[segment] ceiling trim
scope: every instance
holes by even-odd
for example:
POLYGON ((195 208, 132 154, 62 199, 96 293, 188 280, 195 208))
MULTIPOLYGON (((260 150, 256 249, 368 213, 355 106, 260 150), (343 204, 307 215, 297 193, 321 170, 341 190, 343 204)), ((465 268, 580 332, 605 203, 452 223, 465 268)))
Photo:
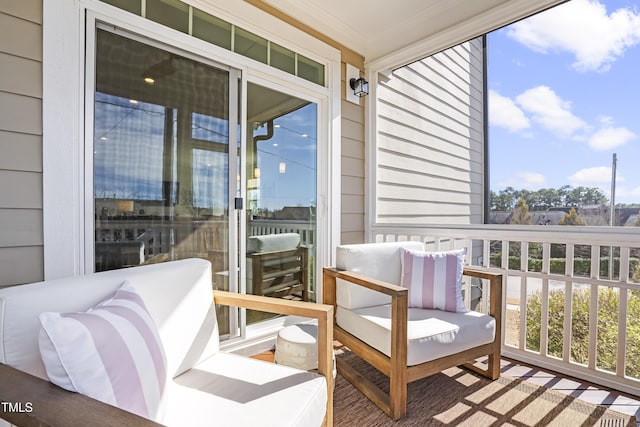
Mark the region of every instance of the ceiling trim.
POLYGON ((261 10, 279 19, 337 49, 340 50, 343 62, 347 62, 361 69, 364 69, 364 56, 349 48, 323 33, 314 29, 308 25, 294 18, 282 11, 267 3, 262 0, 244 0, 244 1, 261 10))
POLYGON ((365 68, 376 71, 395 69, 416 61, 490 32, 550 8, 569 0, 546 0, 536 2, 534 8, 529 0, 511 0, 498 8, 494 8, 436 34, 424 38, 400 50, 377 58, 365 59, 365 68))

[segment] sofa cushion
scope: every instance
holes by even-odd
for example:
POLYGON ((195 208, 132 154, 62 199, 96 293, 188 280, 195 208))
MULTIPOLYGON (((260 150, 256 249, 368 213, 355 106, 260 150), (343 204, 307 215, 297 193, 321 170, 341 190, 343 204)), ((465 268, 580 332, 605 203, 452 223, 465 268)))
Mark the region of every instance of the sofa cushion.
MULTIPOLYGON (((495 336, 495 319, 490 316, 473 311, 460 313, 414 308, 409 308, 408 313, 408 330, 407 365, 412 366, 492 342, 495 336)), ((350 310, 338 306, 336 313, 337 324, 344 329, 390 357, 391 341, 391 305, 386 305, 350 310)))
MULTIPOLYGON (((409 241, 405 242, 393 242, 345 245, 341 245, 336 248, 336 267, 341 270, 346 270, 395 285, 400 285, 401 273, 401 260, 400 253, 403 248, 419 251, 424 250, 424 245, 420 242, 409 241)), ((338 278, 336 293, 337 304, 348 309, 387 304, 391 301, 390 296, 355 285, 342 280, 338 278)))
POLYGON ((466 312, 462 295, 462 278, 466 248, 456 250, 441 252, 427 252, 404 249, 401 254, 402 268, 401 285, 408 289, 408 306, 414 308, 437 309, 453 312, 466 312))
POLYGON ((121 288, 114 292, 108 299, 84 312, 70 313, 43 312, 39 316, 42 326, 39 342, 42 357, 50 381, 67 390, 80 393, 147 418, 158 419, 167 378, 165 354, 155 324, 141 298, 126 280, 121 288))
POLYGON ((278 234, 273 234, 254 236, 249 237, 247 245, 247 253, 255 253, 279 251, 295 249, 300 245, 300 235, 297 233, 280 233, 278 234))
POLYGON ((169 391, 170 399, 163 425, 172 426, 249 426, 274 427, 297 426, 301 427, 320 426, 326 413, 327 393, 326 381, 324 377, 317 374, 224 352, 220 352, 170 382, 169 391))

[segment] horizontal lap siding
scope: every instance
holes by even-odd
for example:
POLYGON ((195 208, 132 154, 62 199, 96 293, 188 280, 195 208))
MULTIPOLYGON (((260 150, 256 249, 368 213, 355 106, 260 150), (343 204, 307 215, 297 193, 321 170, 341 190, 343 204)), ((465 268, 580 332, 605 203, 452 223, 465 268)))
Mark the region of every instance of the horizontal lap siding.
MULTIPOLYGON (((342 139, 341 154, 341 244, 364 243, 364 206, 365 202, 364 187, 365 162, 364 157, 365 148, 364 137, 364 109, 361 105, 357 105, 343 99, 341 106, 342 119, 341 124, 342 139)), ((345 64, 342 63, 342 91, 343 97, 345 92, 345 64)))
POLYGON ((42 0, 10 0, 0 2, 0 77, 0 286, 26 283, 43 280, 42 160, 42 0))
POLYGON ((378 89, 377 156, 377 221, 387 223, 458 224, 481 223, 483 208, 483 108, 482 39, 477 39, 394 71, 388 81, 381 81, 378 89))

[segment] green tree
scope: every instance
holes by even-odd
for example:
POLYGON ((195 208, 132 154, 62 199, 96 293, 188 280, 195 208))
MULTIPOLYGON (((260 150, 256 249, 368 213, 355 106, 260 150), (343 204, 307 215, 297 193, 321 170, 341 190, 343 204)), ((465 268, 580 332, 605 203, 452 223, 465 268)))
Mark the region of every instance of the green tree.
POLYGON ((501 192, 499 194, 492 191, 490 192, 491 202, 491 207, 492 211, 507 211, 510 209, 510 205, 511 201, 508 196, 507 196, 501 192))
POLYGON ((524 198, 518 199, 516 208, 512 215, 510 220, 510 224, 531 224, 532 216, 529 212, 529 207, 526 202, 524 198))
POLYGON ((602 204, 608 201, 605 195, 600 189, 593 187, 581 187, 573 188, 567 184, 557 189, 548 188, 541 189, 534 191, 524 189, 517 190, 512 187, 508 187, 496 193, 491 191, 491 200, 492 210, 497 211, 509 211, 516 208, 517 202, 520 198, 524 199, 532 211, 548 210, 549 208, 570 206, 577 207, 602 204))
POLYGON ((569 213, 565 215, 563 219, 558 222, 559 225, 586 225, 585 221, 579 216, 575 208, 576 207, 572 207, 569 213))

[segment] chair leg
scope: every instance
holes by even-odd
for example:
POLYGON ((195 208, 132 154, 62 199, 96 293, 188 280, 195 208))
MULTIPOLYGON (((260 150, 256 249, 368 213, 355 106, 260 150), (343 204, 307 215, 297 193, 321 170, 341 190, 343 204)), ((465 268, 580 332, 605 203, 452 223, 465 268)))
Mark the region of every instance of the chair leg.
POLYGON ((391 375, 389 379, 390 381, 390 391, 389 395, 390 401, 390 416, 394 421, 406 416, 407 410, 407 389, 406 374, 403 379, 401 374, 401 378, 391 375))
POLYGON ((494 381, 500 377, 500 362, 501 360, 499 355, 492 354, 488 356, 487 376, 494 381))
MULTIPOLYGON (((408 372, 406 360, 406 338, 404 340, 405 348, 400 348, 396 347, 396 352, 392 351, 392 357, 390 358, 389 393, 389 402, 390 416, 394 421, 406 416, 407 410, 407 388, 408 372)), ((406 328, 403 334, 406 337, 406 328)))

